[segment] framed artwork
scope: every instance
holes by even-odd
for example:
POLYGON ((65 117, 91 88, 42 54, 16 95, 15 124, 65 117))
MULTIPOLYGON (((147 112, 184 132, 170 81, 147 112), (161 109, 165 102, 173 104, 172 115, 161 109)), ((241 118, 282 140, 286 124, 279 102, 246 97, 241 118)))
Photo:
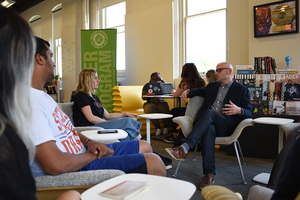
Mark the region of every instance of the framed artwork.
POLYGON ((298 10, 298 0, 287 0, 266 4, 254 6, 254 37, 262 37, 282 34, 299 33, 298 10))

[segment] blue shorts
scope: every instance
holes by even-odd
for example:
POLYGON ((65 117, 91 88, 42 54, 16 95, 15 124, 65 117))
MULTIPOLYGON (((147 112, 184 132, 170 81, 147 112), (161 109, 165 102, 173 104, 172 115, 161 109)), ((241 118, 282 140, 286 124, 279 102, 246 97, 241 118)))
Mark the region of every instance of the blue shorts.
POLYGON ((139 153, 139 140, 131 140, 129 141, 119 142, 111 144, 107 144, 105 145, 114 150, 114 152, 113 156, 97 159, 93 161, 78 171, 96 170, 101 169, 117 169, 125 172, 126 173, 142 173, 147 174, 147 169, 146 162, 144 156, 144 155, 139 153))

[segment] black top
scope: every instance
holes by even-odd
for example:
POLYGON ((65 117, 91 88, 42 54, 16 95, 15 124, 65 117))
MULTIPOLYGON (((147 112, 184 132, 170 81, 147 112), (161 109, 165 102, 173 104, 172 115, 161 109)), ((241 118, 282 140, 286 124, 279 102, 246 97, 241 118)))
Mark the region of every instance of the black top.
POLYGON ((36 200, 36 188, 35 181, 30 171, 28 153, 26 148, 24 144, 17 134, 15 130, 10 126, 6 125, 4 132, 0 137, 0 199, 3 200, 7 199, 22 200, 36 200))
POLYGON ((84 115, 81 109, 82 108, 88 105, 92 108, 91 109, 93 115, 98 117, 103 118, 104 110, 99 98, 93 94, 92 97, 87 94, 83 92, 78 92, 75 96, 74 100, 73 109, 73 115, 74 125, 77 126, 94 126, 94 124, 88 121, 84 115))

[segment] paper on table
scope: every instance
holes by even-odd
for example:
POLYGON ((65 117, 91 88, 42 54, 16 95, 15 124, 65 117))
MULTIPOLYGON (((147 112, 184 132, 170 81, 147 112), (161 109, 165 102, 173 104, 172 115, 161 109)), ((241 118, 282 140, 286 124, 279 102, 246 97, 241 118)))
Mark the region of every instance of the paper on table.
POLYGON ((133 181, 124 181, 100 193, 101 196, 109 197, 110 198, 120 200, 126 200, 132 197, 140 192, 148 186, 147 182, 133 181))

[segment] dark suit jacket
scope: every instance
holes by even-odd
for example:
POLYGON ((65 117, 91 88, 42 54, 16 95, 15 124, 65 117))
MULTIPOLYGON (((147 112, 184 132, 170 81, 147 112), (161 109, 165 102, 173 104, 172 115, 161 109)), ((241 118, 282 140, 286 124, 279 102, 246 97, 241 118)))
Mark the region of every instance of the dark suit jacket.
MULTIPOLYGON (((233 79, 232 85, 230 87, 228 91, 224 100, 224 104, 229 104, 229 100, 236 105, 244 110, 244 114, 240 115, 225 115, 225 117, 227 117, 229 121, 229 133, 232 133, 240 121, 241 121, 246 118, 252 118, 252 107, 250 99, 250 94, 248 88, 238 83, 233 79)), ((212 109, 211 108, 216 99, 220 83, 215 81, 214 82, 210 82, 206 87, 191 89, 190 92, 187 97, 192 98, 190 97, 197 96, 205 97, 204 103, 203 104, 199 111, 195 120, 196 121, 200 118, 201 114, 208 109, 212 109)))

